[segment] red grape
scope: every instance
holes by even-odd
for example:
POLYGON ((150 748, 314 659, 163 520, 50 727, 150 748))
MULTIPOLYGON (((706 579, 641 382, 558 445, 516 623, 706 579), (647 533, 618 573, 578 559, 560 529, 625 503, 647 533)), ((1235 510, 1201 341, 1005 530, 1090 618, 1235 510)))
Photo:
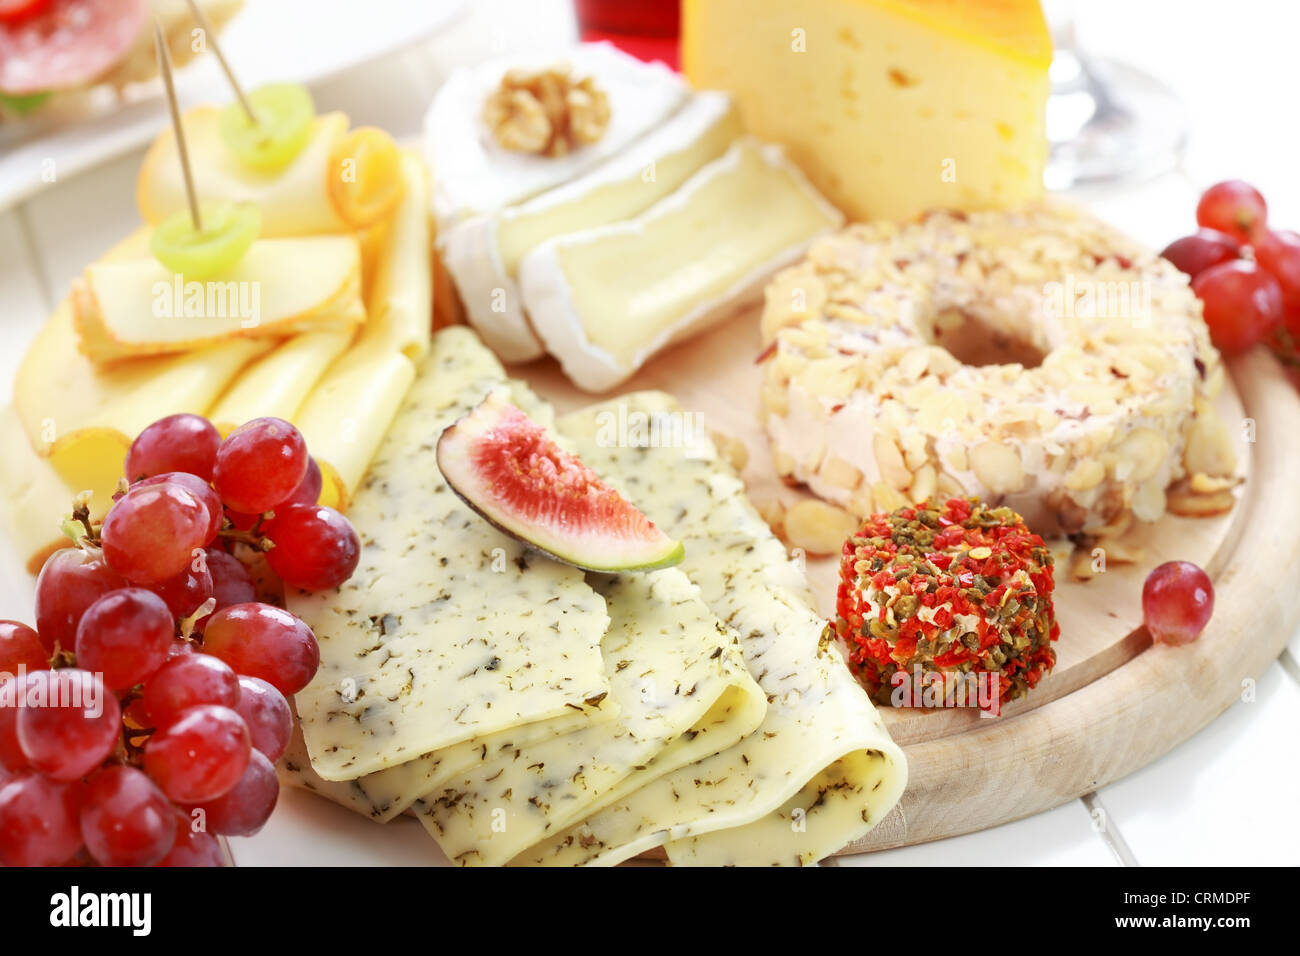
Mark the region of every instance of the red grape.
POLYGON ((166 662, 175 633, 174 617, 163 599, 151 591, 139 588, 124 588, 103 596, 87 609, 78 626, 76 642, 77 664, 84 669, 101 674, 104 683, 112 690, 124 691, 147 679, 166 662))
POLYGON ((315 636, 307 625, 288 611, 263 603, 244 603, 215 612, 204 630, 204 651, 224 660, 239 673, 265 680, 286 696, 297 693, 309 684, 319 665, 319 649, 315 636))
POLYGON ((1148 576, 1143 588, 1142 601, 1145 626, 1155 641, 1173 645, 1186 644, 1196 639, 1204 629, 1212 614, 1214 603, 1214 588, 1206 573, 1195 564, 1183 561, 1170 561, 1158 566, 1148 576))
POLYGON ((37 630, 43 645, 51 655, 57 647, 70 651, 74 649, 78 623, 87 608, 107 592, 127 586, 126 581, 109 567, 101 551, 94 549, 67 548, 57 551, 47 559, 37 579, 34 610, 37 630))
POLYGON ((212 595, 216 601, 215 611, 235 604, 251 602, 255 599, 256 591, 250 574, 241 561, 226 552, 215 549, 208 549, 207 556, 208 568, 213 581, 213 590, 212 595))
POLYGON ((0 790, 0 864, 7 866, 53 866, 66 862, 76 854, 83 844, 78 821, 81 783, 62 783, 32 772, 15 774, 0 790))
POLYGON ((163 600, 174 619, 183 619, 188 617, 213 595, 213 582, 212 577, 206 566, 206 557, 195 560, 179 574, 172 578, 151 586, 150 590, 163 600), (193 568, 195 564, 202 565, 198 571, 193 568))
POLYGON ((89 779, 84 793, 80 814, 80 832, 87 848, 96 861, 105 866, 148 866, 158 862, 168 853, 175 841, 177 828, 174 808, 163 793, 143 772, 129 766, 112 766, 99 771, 89 779))
MULTIPOLYGON (((1289 230, 1268 232, 1255 246, 1256 259, 1260 266, 1277 280, 1281 288, 1288 319, 1293 323, 1300 319, 1300 234, 1289 230)), ((1292 332, 1300 331, 1300 327, 1292 332)))
POLYGON ((205 545, 212 542, 222 527, 224 514, 222 503, 216 492, 208 482, 194 475, 181 472, 169 472, 141 480, 131 487, 145 487, 165 483, 179 484, 191 493, 208 510, 209 520, 206 534, 205 545))
POLYGON ((107 513, 101 531, 105 557, 112 568, 133 583, 144 585, 157 584, 178 574, 189 565, 195 549, 202 549, 210 542, 207 537, 210 520, 209 509, 186 488, 176 483, 166 482, 160 484, 137 486, 116 502, 107 513))
POLYGON ((337 587, 348 580, 357 566, 360 554, 359 538, 349 521, 335 509, 313 504, 292 504, 279 507, 264 527, 265 534, 276 546, 266 553, 268 563, 285 584, 311 591, 325 590, 337 587))
POLYGON ((17 737, 17 718, 25 704, 27 690, 35 681, 35 671, 0 681, 0 768, 15 771, 29 767, 28 759, 22 750, 17 737))
POLYGON ((17 738, 23 753, 32 767, 46 776, 65 781, 83 777, 110 756, 119 740, 121 732, 121 713, 116 697, 107 691, 99 676, 78 668, 67 668, 57 671, 37 671, 30 675, 27 690, 27 705, 19 709, 16 724, 17 738))
POLYGON ((1176 239, 1165 248, 1161 255, 1181 271, 1193 278, 1211 266, 1238 258, 1240 254, 1240 244, 1228 235, 1207 229, 1202 229, 1195 234, 1176 239))
POLYGON ((182 653, 168 660, 144 685, 142 698, 146 712, 154 727, 166 727, 188 710, 199 705, 217 705, 234 708, 239 701, 240 687, 237 675, 226 663, 207 653, 182 653))
POLYGON ((315 459, 309 456, 306 473, 297 487, 284 504, 314 504, 318 503, 323 486, 323 477, 318 464, 315 459))
POLYGON ((225 440, 218 451, 213 477, 213 482, 223 502, 235 511, 250 514, 264 513, 284 502, 298 488, 307 470, 308 453, 303 437, 293 425, 280 418, 256 418, 234 430, 225 440))
POLYGON ((17 621, 0 620, 0 680, 6 674, 17 674, 20 667, 30 671, 48 667, 50 654, 43 646, 36 631, 30 627, 17 621))
POLYGON ((191 818, 183 812, 179 812, 175 842, 169 853, 156 865, 160 867, 222 867, 225 863, 219 843, 213 835, 203 830, 194 829, 191 818))
POLYGON ((244 773, 236 785, 220 798, 201 804, 208 831, 225 836, 251 836, 261 829, 273 811, 279 795, 279 782, 272 762, 261 752, 253 750, 244 773))
POLYGON ((204 705, 186 710, 171 724, 153 735, 145 749, 144 769, 170 799, 178 803, 189 805, 209 802, 228 792, 241 778, 248 764, 251 750, 247 728, 237 713, 226 706, 204 705))
POLYGON ((1203 193, 1198 203, 1196 215, 1198 225, 1224 233, 1242 243, 1252 243, 1267 227, 1267 206, 1263 197, 1255 188, 1240 180, 1229 180, 1213 185, 1203 193))
POLYGON ((239 676, 240 691, 239 700, 234 709, 244 720, 249 729, 251 745, 273 762, 278 761, 287 747, 293 731, 292 714, 290 707, 284 696, 268 682, 256 677, 239 676))
POLYGON ((144 429, 132 444, 126 458, 125 472, 129 482, 166 472, 186 472, 207 480, 211 478, 221 437, 217 430, 205 417, 191 414, 174 414, 158 420, 144 429))
POLYGON ((1282 292, 1276 280, 1250 260, 1235 260, 1211 267, 1192 280, 1192 289, 1203 302, 1204 317, 1215 345, 1224 352, 1238 352, 1260 342, 1281 319, 1283 312, 1282 292))

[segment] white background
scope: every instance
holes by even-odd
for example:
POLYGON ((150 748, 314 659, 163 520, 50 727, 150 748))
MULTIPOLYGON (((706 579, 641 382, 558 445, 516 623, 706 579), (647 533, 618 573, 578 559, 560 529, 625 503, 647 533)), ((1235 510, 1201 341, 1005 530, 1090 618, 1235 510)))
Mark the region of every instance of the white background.
MULTIPOLYGON (((1294 864, 1300 857, 1300 761, 1296 743, 1300 717, 1300 635, 1259 680, 1256 702, 1237 704, 1205 730, 1153 764, 1112 786, 1045 814, 989 831, 922 846, 833 861, 838 865, 1155 864, 1294 864), (1104 814, 1106 827, 1093 825, 1104 814)), ((1095 210, 1157 248, 1191 228, 1198 189, 1224 177, 1247 178, 1266 192, 1274 224, 1300 228, 1300 190, 1295 173, 1300 156, 1295 45, 1300 32, 1300 5, 1282 0, 1089 0, 1075 4, 1081 38, 1092 51, 1138 63, 1184 95, 1194 123, 1182 168, 1142 186, 1082 194, 1095 210)), ((132 184, 141 153, 135 152, 52 187, 0 216, 0 382, 7 382, 42 319, 87 262, 136 224, 132 184)), ((471 0, 465 16, 426 42, 313 88, 319 108, 349 111, 355 123, 380 125, 399 135, 415 135, 431 95, 451 67, 497 52, 554 46, 576 35, 567 0, 471 0)), ((446 862, 416 823, 402 819, 382 828, 306 794, 286 790, 274 818, 257 838, 231 841, 237 863, 290 865, 389 863, 415 865, 446 862)), ((10 548, 0 546, 0 617, 30 618, 30 581, 10 548)), ((350 17, 368 16, 365 2, 321 1, 320 16, 346 31, 350 17)), ((1283 587, 1300 587, 1300 569, 1278 569, 1283 587)), ((1260 436, 1261 440, 1297 440, 1297 436, 1260 436)))

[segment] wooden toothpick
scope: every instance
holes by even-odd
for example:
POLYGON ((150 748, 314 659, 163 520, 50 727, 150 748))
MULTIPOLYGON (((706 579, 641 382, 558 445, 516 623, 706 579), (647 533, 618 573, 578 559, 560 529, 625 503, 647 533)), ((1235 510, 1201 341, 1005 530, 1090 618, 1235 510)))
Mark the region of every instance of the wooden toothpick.
POLYGON ((194 0, 186 0, 195 20, 204 33, 204 42, 209 46, 216 57, 237 99, 253 126, 259 125, 259 120, 223 53, 215 33, 210 27, 205 15, 194 0))
POLYGON ((202 223, 197 194, 194 184, 174 83, 170 55, 160 21, 155 18, 155 43, 159 66, 165 89, 178 150, 192 223, 196 232, 202 232, 202 223))

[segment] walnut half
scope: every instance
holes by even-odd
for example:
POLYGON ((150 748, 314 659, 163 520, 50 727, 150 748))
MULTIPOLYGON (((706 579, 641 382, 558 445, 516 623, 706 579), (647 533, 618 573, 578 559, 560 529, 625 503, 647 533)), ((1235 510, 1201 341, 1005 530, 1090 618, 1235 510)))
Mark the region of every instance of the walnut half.
POLYGON ((568 65, 560 65, 537 71, 510 70, 503 76, 500 86, 488 98, 484 107, 484 120, 497 142, 505 149, 554 157, 562 156, 581 146, 596 142, 603 136, 609 124, 610 110, 607 96, 589 76, 575 80, 568 65))

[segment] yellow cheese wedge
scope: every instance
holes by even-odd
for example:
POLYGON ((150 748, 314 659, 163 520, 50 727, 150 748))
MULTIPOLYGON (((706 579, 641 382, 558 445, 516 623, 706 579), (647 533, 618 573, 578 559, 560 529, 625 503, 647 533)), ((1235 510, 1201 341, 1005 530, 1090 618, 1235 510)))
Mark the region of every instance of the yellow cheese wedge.
POLYGON ((73 293, 74 316, 83 353, 98 362, 184 351, 230 338, 284 336, 302 331, 347 330, 365 320, 361 299, 360 252, 356 238, 350 235, 258 240, 239 263, 221 277, 204 282, 188 282, 152 258, 95 263, 88 267, 73 293))
POLYGON ((786 0, 684 0, 682 24, 683 70, 695 86, 727 90, 737 97, 747 128, 756 135, 781 142, 820 189, 854 219, 905 219, 935 207, 970 209, 1010 206, 1040 196, 1047 148, 1044 126, 1052 43, 1037 0, 805 0, 795 10, 786 0))
MULTIPOLYGON (((285 169, 273 172, 249 169, 227 148, 220 135, 218 125, 221 107, 201 107, 187 111, 182 120, 197 193, 204 198, 255 202, 262 208, 262 237, 299 236, 349 232, 351 227, 339 217, 327 190, 327 173, 332 149, 348 129, 348 116, 335 112, 316 117, 310 141, 285 169)), ((156 224, 188 206, 174 135, 169 129, 158 136, 146 155, 137 178, 136 196, 140 214, 147 223, 156 224)))
POLYGON ((373 267, 373 280, 367 294, 368 338, 387 342, 413 360, 422 357, 428 349, 433 317, 432 231, 429 209, 430 200, 427 169, 415 153, 404 149, 401 159, 401 171, 404 184, 403 199, 382 229, 373 267))

